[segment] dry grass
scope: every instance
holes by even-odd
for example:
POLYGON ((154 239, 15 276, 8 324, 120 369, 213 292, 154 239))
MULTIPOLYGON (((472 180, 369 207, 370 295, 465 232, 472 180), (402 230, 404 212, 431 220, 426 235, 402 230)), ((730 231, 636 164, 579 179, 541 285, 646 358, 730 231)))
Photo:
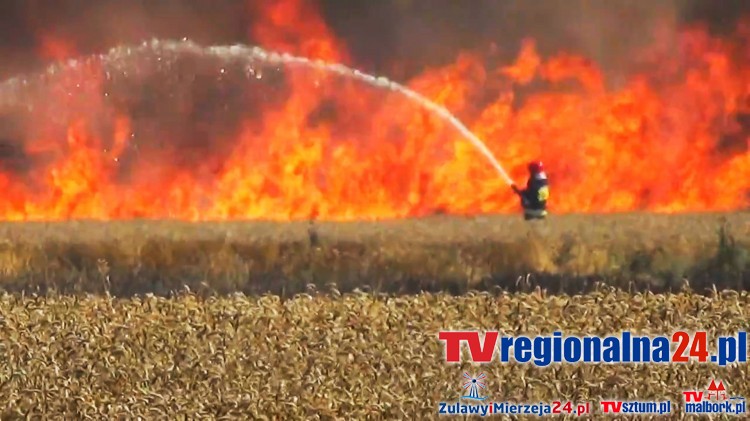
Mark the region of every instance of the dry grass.
POLYGON ((408 292, 448 290, 454 293, 497 287, 513 290, 541 286, 552 291, 581 292, 598 280, 629 289, 678 290, 688 281, 697 292, 716 284, 720 288, 745 289, 750 225, 748 213, 667 216, 632 214, 601 216, 554 216, 545 224, 528 224, 515 215, 477 218, 443 217, 376 223, 280 223, 242 222, 193 224, 176 222, 143 221, 125 222, 8 223, 0 225, 0 287, 7 291, 102 292, 107 289, 115 296, 152 292, 160 296, 188 285, 193 291, 224 294, 238 290, 251 295, 268 291, 285 296, 304 291, 312 283, 320 289, 334 283, 341 292, 368 287, 375 291, 408 292), (719 246, 718 230, 725 219, 729 227, 725 239, 736 241, 719 246))
POLYGON ((732 395, 750 396, 750 373, 746 364, 720 368, 711 364, 629 365, 553 365, 547 368, 495 362, 480 368, 445 364, 437 332, 444 329, 504 330, 513 334, 538 334, 561 330, 566 334, 604 335, 626 329, 646 334, 669 333, 679 330, 709 330, 709 335, 732 334, 745 328, 750 314, 750 298, 747 293, 727 292, 711 297, 694 294, 630 294, 606 289, 581 296, 546 296, 541 293, 455 296, 426 294, 391 298, 362 294, 338 296, 299 296, 287 301, 275 296, 250 298, 243 296, 204 299, 190 294, 169 299, 154 297, 120 299, 100 298, 0 296, 0 328, 3 363, 0 367, 0 418, 13 419, 28 416, 107 419, 140 417, 166 419, 231 416, 256 419, 435 419, 438 401, 453 401, 459 397, 462 371, 486 372, 491 399, 534 403, 557 400, 588 401, 611 398, 650 400, 672 399, 679 409, 682 389, 704 388, 709 378, 724 378, 732 395))
MULTIPOLYGON (((34 416, 117 418, 237 417, 255 419, 437 419, 437 401, 457 399, 463 370, 480 371, 478 367, 445 365, 437 331, 447 329, 503 330, 530 335, 560 330, 567 334, 604 335, 626 329, 646 334, 671 333, 676 330, 708 330, 712 336, 744 330, 750 311, 750 296, 745 292, 710 293, 710 284, 745 289, 750 224, 748 214, 680 215, 555 216, 545 224, 528 224, 516 217, 457 218, 443 217, 380 223, 290 223, 73 222, 57 224, 0 224, 0 288, 25 294, 0 295, 0 396, 2 420, 34 416), (546 295, 558 292, 585 291, 596 281, 633 289, 682 289, 688 279, 692 289, 678 294, 631 293, 598 284, 585 295, 546 295), (491 290, 457 296, 430 293, 397 297, 363 293, 340 295, 356 288, 394 292, 491 290), (193 293, 159 297, 187 286, 193 293), (272 297, 253 295, 267 291, 278 293, 272 297), (313 294, 288 298, 303 290, 313 294)), ((495 363, 481 368, 487 375, 492 399, 534 403, 553 400, 592 401, 602 398, 681 401, 680 390, 704 387, 712 376, 724 379, 733 394, 750 396, 747 365, 724 367, 703 364, 638 366, 618 365, 554 365, 548 368, 495 363)))

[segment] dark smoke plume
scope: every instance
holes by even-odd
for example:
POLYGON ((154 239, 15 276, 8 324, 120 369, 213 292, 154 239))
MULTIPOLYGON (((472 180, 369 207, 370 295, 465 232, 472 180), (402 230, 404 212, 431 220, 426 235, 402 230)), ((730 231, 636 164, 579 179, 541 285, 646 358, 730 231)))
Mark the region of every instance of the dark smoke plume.
MULTIPOLYGON (((420 72, 424 67, 453 61, 461 49, 487 51, 491 43, 497 45, 502 59, 512 59, 524 37, 536 38, 541 52, 569 50, 583 54, 596 61, 609 73, 617 75, 628 63, 629 52, 646 42, 655 29, 670 30, 667 26, 699 21, 720 32, 731 27, 736 18, 750 9, 750 2, 739 0, 659 0, 649 1, 615 0, 604 1, 586 0, 477 0, 469 2, 446 0, 398 0, 362 1, 318 0, 318 9, 339 37, 343 38, 359 64, 369 70, 388 74, 396 78, 406 78, 420 72)), ((201 43, 254 42, 247 37, 249 25, 258 17, 252 15, 251 0, 223 0, 201 1, 169 0, 152 1, 126 0, 7 0, 0 3, 0 79, 40 66, 51 59, 38 54, 48 38, 65 41, 74 51, 82 53, 101 52, 120 43, 136 43, 153 38, 189 38, 201 43)))

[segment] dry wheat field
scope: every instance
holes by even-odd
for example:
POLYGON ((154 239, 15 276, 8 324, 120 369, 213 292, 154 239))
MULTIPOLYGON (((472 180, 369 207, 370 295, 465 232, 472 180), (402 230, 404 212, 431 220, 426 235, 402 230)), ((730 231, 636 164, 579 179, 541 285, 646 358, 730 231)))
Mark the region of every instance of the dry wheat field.
POLYGON ((664 365, 553 365, 546 368, 497 362, 481 367, 446 364, 437 332, 444 329, 495 330, 532 335, 560 330, 566 334, 605 335, 626 329, 644 334, 670 334, 676 330, 707 330, 712 337, 745 329, 750 315, 750 297, 744 290, 750 218, 744 214, 677 215, 556 216, 541 224, 527 224, 515 217, 443 217, 376 223, 265 223, 91 222, 2 224, 0 228, 0 348, 0 419, 135 419, 223 418, 228 419, 436 419, 439 401, 454 400, 461 392, 462 372, 483 370, 493 399, 521 402, 582 401, 610 398, 681 401, 680 390, 703 388, 711 377, 724 379, 733 394, 750 396, 747 365, 676 364, 664 365))

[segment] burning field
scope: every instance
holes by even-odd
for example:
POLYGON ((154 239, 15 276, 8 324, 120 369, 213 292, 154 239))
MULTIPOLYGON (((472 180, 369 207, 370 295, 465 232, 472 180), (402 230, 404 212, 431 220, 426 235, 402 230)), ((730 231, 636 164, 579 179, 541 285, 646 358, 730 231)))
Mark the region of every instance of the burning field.
MULTIPOLYGON (((527 161, 542 159, 550 180, 550 217, 544 222, 523 222, 517 197, 485 157, 452 124, 401 93, 321 69, 246 56, 231 41, 187 40, 145 32, 124 22, 148 19, 124 6, 103 6, 108 24, 98 49, 34 21, 34 55, 46 65, 0 82, 0 332, 5 364, 0 367, 0 418, 58 414, 100 417, 239 416, 270 419, 339 419, 433 417, 435 404, 455 392, 461 370, 443 364, 435 336, 440 328, 503 329, 531 334, 555 329, 599 335, 628 328, 658 335, 675 329, 722 331, 747 325, 750 219, 745 212, 750 188, 750 18, 713 28, 707 23, 682 22, 659 5, 602 6, 522 6, 543 14, 546 8, 585 41, 583 50, 550 44, 549 37, 568 42, 566 36, 533 32, 515 41, 491 39, 444 57, 470 30, 439 36, 425 17, 392 24, 402 39, 382 28, 358 43, 342 35, 312 0, 242 1, 214 0, 217 9, 236 3, 253 18, 236 42, 261 45, 265 49, 384 74, 449 110, 483 141, 519 186, 525 183, 527 161), (395 38, 435 56, 431 61, 384 59, 375 45, 395 38), (643 26, 637 42, 625 37, 625 22, 643 26)), ((602 398, 679 398, 679 390, 700 385, 710 376, 724 375, 736 393, 748 393, 747 366, 665 365, 648 369, 596 364, 539 369, 500 363, 489 370, 492 389, 509 400, 594 400, 602 398)), ((487 16, 519 13, 517 2, 484 2, 487 16)), ((219 32, 210 12, 204 9, 185 25, 219 32)), ((381 2, 419 14, 416 1, 381 2)), ((552 24, 541 18, 524 22, 537 29, 552 24)), ((376 16, 375 6, 361 6, 360 14, 376 16)), ((502 33, 491 21, 486 32, 502 33)))
MULTIPOLYGON (((163 218, 197 221, 251 219, 296 220, 367 220, 426 216, 437 212, 453 214, 517 213, 517 199, 490 165, 454 128, 401 95, 319 71, 235 60, 204 54, 170 53, 156 49, 133 53, 123 46, 118 53, 67 62, 48 72, 21 76, 0 86, 0 153, 0 217, 7 220, 37 220, 163 218)), ((666 21, 655 28, 651 43, 634 52, 615 83, 590 58, 564 50, 542 55, 531 37, 522 41, 514 59, 500 62, 493 51, 462 51, 452 63, 425 69, 405 84, 455 113, 489 148, 519 184, 524 181, 526 161, 543 159, 552 184, 551 211, 557 213, 732 211, 745 209, 749 184, 747 134, 750 78, 747 47, 750 31, 743 20, 730 35, 714 35, 698 25, 668 30, 674 23, 666 21)), ((344 44, 305 1, 293 0, 259 7, 259 24, 251 26, 252 38, 265 48, 357 66, 344 44)), ((72 43, 47 37, 40 47, 45 54, 62 59, 79 57, 72 43)))

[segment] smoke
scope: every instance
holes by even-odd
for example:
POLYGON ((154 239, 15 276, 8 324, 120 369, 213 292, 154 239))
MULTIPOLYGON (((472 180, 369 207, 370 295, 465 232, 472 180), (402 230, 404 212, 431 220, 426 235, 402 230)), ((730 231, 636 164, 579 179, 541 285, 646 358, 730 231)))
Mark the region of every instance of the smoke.
MULTIPOLYGON (((541 54, 548 55, 565 51, 582 55, 597 63, 611 83, 618 84, 634 64, 634 53, 651 44, 658 35, 661 42, 669 42, 681 26, 697 21, 707 24, 716 31, 726 30, 743 11, 750 10, 750 3, 738 1, 716 2, 701 0, 634 1, 556 0, 533 1, 519 0, 478 0, 468 3, 445 0, 435 0, 428 2, 406 0, 374 2, 359 5, 355 14, 344 8, 325 7, 324 11, 331 25, 345 37, 358 62, 372 70, 399 78, 407 79, 422 72, 425 67, 442 65, 454 61, 459 51, 470 50, 487 55, 492 52, 496 61, 508 63, 516 56, 524 39, 533 38, 541 54)), ((323 2, 332 5, 333 1, 323 2)))
MULTIPOLYGON (((568 50, 585 55, 600 64, 607 74, 616 77, 629 62, 629 53, 648 42, 656 31, 669 32, 685 22, 703 21, 719 32, 731 26, 735 18, 750 8, 750 3, 740 0, 672 0, 650 1, 612 0, 606 2, 590 0, 551 0, 537 1, 515 0, 477 0, 469 3, 446 0, 419 1, 413 0, 384 0, 376 2, 339 2, 332 0, 308 0, 310 10, 318 9, 328 25, 353 53, 356 63, 368 70, 406 78, 420 72, 424 67, 452 62, 460 50, 488 51, 491 44, 498 46, 501 60, 513 59, 523 37, 535 37, 542 53, 568 50)), ((259 15, 259 10, 270 8, 270 0, 214 0, 209 2, 174 0, 146 1, 124 0, 62 0, 54 2, 35 0, 6 0, 0 6, 0 76, 5 78, 53 59, 55 50, 80 53, 101 52, 118 44, 135 43, 152 38, 188 38, 204 44, 258 41, 248 37, 249 27, 271 17, 259 15), (62 45, 49 46, 51 38, 62 45)))
POLYGON ((54 60, 93 53, 100 53, 121 44, 136 44, 152 38, 165 38, 178 39, 187 37, 202 43, 226 43, 243 41, 248 21, 244 2, 233 0, 215 0, 208 2, 188 2, 177 0, 143 1, 119 0, 101 0, 94 2, 83 0, 62 0, 55 2, 36 0, 8 0, 0 5, 0 54, 3 58, 0 62, 0 76, 5 78, 42 67, 54 60))

